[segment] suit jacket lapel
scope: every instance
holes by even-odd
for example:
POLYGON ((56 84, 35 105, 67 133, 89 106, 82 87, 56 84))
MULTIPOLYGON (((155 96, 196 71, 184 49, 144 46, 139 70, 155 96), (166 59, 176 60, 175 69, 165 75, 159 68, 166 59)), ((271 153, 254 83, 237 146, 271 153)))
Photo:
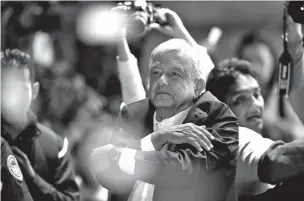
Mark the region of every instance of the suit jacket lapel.
POLYGON ((154 131, 153 126, 154 128, 153 121, 153 117, 155 112, 155 108, 150 100, 148 102, 148 110, 147 114, 145 118, 145 136, 153 132, 154 131))

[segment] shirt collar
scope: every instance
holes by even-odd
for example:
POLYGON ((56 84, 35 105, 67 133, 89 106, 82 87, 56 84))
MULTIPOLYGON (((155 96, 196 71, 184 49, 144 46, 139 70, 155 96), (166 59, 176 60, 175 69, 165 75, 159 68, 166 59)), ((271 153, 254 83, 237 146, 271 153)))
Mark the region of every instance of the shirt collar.
POLYGON ((37 136, 41 134, 40 130, 36 127, 37 119, 34 113, 30 111, 29 110, 27 117, 28 117, 27 122, 27 123, 24 127, 24 128, 20 130, 20 133, 16 138, 12 139, 10 134, 8 130, 4 128, 5 121, 1 119, 1 132, 3 136, 8 142, 12 142, 14 141, 20 136, 27 138, 29 138, 37 136))
POLYGON ((160 122, 157 121, 156 116, 156 112, 154 112, 153 121, 153 129, 154 131, 168 127, 176 125, 182 124, 185 119, 187 116, 192 107, 193 106, 191 106, 186 109, 171 117, 163 120, 160 122))

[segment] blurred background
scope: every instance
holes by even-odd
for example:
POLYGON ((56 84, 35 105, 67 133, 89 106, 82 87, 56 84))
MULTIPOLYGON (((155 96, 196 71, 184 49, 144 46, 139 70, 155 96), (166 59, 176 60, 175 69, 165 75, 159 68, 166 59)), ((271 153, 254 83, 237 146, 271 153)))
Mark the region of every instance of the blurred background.
MULTIPOLYGON (((112 15, 110 11, 117 3, 113 1, 42 1, 19 2, 1 1, 1 49, 16 48, 29 52, 34 59, 37 72, 37 79, 41 84, 40 94, 33 107, 40 121, 49 126, 59 134, 68 138, 70 147, 75 161, 79 160, 83 161, 75 163, 79 177, 79 183, 82 187, 84 200, 103 200, 107 198, 96 198, 103 195, 94 195, 98 186, 91 177, 87 165, 87 157, 93 148, 101 145, 109 141, 112 127, 119 112, 119 108, 122 101, 120 83, 118 78, 116 61, 117 51, 115 34, 113 34, 119 25, 121 19, 112 15)), ((282 52, 282 34, 283 2, 265 2, 261 1, 251 2, 235 2, 225 1, 221 2, 187 1, 152 1, 152 3, 159 4, 174 11, 180 16, 189 32, 200 44, 205 45, 210 31, 213 27, 221 28, 221 38, 214 44, 210 53, 215 63, 221 60, 235 55, 236 49, 243 35, 248 32, 255 31, 264 37, 275 51, 275 58, 282 52)), ((148 61, 151 51, 159 44, 169 38, 156 32, 149 32, 139 38, 128 41, 131 51, 138 60, 143 82, 146 86, 148 61)))

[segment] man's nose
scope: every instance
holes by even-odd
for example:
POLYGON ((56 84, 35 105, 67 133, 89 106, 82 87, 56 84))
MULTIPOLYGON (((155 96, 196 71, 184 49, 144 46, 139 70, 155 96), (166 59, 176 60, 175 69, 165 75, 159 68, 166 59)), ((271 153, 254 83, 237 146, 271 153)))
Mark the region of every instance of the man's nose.
POLYGON ((158 83, 159 86, 163 86, 168 85, 168 79, 166 75, 164 74, 159 78, 158 83))
POLYGON ((262 104, 263 101, 258 98, 254 97, 252 97, 251 106, 256 108, 261 109, 263 108, 263 102, 262 104))

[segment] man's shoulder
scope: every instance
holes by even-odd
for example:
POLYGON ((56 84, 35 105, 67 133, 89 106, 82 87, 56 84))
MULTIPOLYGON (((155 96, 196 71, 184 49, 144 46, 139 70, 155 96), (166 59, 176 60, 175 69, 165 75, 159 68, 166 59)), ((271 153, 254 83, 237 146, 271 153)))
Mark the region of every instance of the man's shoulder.
POLYGON ((61 137, 50 128, 40 123, 36 123, 36 126, 40 134, 38 138, 39 140, 39 142, 45 151, 49 154, 57 154, 60 150, 62 146, 63 140, 61 137))
POLYGON ((202 109, 202 110, 207 112, 208 114, 218 111, 216 112, 220 112, 224 109, 230 111, 229 107, 224 103, 217 99, 211 92, 207 91, 206 91, 199 97, 195 104, 195 107, 202 109))
POLYGON ((132 103, 131 103, 123 107, 121 111, 121 115, 122 117, 131 119, 134 117, 143 116, 148 113, 149 110, 151 110, 152 105, 149 98, 148 98, 132 103))

